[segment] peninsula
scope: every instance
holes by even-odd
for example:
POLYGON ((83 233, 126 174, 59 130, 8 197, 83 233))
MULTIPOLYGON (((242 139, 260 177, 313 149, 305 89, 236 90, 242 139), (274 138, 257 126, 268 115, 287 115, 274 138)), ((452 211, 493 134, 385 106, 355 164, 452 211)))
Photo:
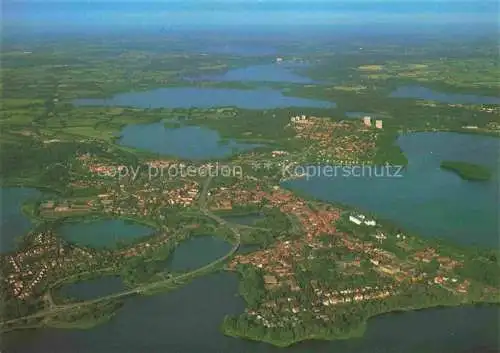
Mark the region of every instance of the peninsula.
POLYGON ((484 181, 489 180, 492 176, 491 171, 487 168, 483 166, 476 164, 457 161, 442 161, 440 165, 442 169, 448 170, 454 172, 458 175, 463 179, 473 181, 484 181))
MULTIPOLYGON (((130 38, 82 38, 76 42, 47 40, 31 52, 13 44, 2 49, 2 84, 0 185, 4 188, 34 188, 38 194, 14 204, 25 228, 16 228, 14 245, 0 253, 0 296, 3 306, 0 315, 0 332, 44 328, 89 329, 107 322, 121 310, 125 300, 175 290, 198 277, 224 270, 238 275, 244 310, 219 320, 223 334, 285 347, 304 340, 331 340, 362 336, 369 318, 389 312, 448 306, 500 303, 500 261, 497 249, 460 245, 437 238, 423 237, 367 211, 318 199, 291 189, 286 182, 321 172, 349 177, 379 167, 395 167, 393 173, 404 174, 408 159, 396 141, 403 133, 450 134, 472 124, 478 128, 464 130, 472 134, 488 134, 492 140, 500 135, 500 108, 488 99, 465 104, 454 103, 462 91, 471 89, 490 95, 498 90, 497 68, 489 64, 497 48, 481 47, 473 51, 454 45, 421 45, 416 56, 400 54, 411 50, 404 45, 378 44, 363 50, 349 42, 333 48, 319 38, 309 46, 290 40, 281 50, 295 53, 295 61, 317 63, 300 69, 312 78, 307 84, 297 82, 259 81, 216 81, 204 78, 249 66, 274 67, 276 57, 212 54, 184 51, 188 44, 163 35, 158 38, 138 35, 130 38), (223 253, 196 267, 181 271, 167 266, 182 243, 209 234, 227 245, 223 253), (106 277, 118 278, 121 288, 86 300, 65 294, 64 287, 106 277), (390 93, 409 82, 453 90, 453 99, 424 90, 424 100, 395 96, 390 93), (92 244, 93 231, 69 237, 64 230, 70 225, 90 224, 111 222, 113 229, 105 231, 98 245, 92 244), (178 150, 202 151, 213 138, 215 155, 204 158, 179 157, 178 150), (211 105, 210 97, 223 97, 225 103, 234 89, 238 92, 232 106, 211 105), (149 229, 136 237, 127 237, 122 224, 149 229), (246 94, 257 88, 262 105, 252 105, 246 94), (170 139, 148 135, 163 129, 174 129, 170 139), (177 137, 184 132, 195 132, 194 144, 177 137), (192 106, 189 94, 197 93, 204 108, 192 106), (131 91, 157 100, 136 102, 131 91), (84 99, 104 99, 109 104, 97 105, 84 99), (443 48, 450 48, 449 60, 442 57, 443 48), (169 94, 170 105, 163 105, 163 94, 169 94), (240 217, 253 218, 247 222, 237 222, 240 217), (171 53, 163 50, 179 44, 171 53), (131 130, 132 139, 122 138, 131 130)), ((488 180, 493 174, 484 166, 445 160, 440 165, 468 180, 488 180)), ((398 95, 422 93, 420 89, 403 89, 398 95)), ((373 189, 352 190, 370 196, 373 189)))

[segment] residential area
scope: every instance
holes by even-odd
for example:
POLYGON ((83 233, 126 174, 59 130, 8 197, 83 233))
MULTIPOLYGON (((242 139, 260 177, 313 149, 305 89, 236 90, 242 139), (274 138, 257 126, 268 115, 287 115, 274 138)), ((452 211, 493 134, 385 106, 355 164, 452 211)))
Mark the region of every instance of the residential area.
MULTIPOLYGON (((260 189, 240 191, 235 188, 226 187, 212 190, 210 200, 213 209, 220 209, 220 205, 245 204, 257 204, 278 208, 298 221, 304 234, 301 238, 277 242, 271 247, 235 257, 229 267, 235 271, 240 266, 251 266, 262 274, 262 280, 267 293, 259 307, 250 307, 245 314, 266 327, 280 327, 300 323, 302 313, 312 312, 317 320, 330 321, 329 308, 364 302, 383 301, 404 294, 407 288, 420 287, 435 290, 443 289, 455 296, 467 297, 471 281, 458 274, 455 270, 463 266, 463 260, 441 255, 437 249, 430 247, 421 248, 417 239, 401 232, 388 231, 374 219, 359 213, 354 213, 330 206, 320 206, 301 199, 282 189, 264 190, 260 189), (337 270, 336 280, 331 283, 313 280, 304 282, 300 271, 308 271, 307 266, 326 254, 333 254, 339 251, 343 253, 341 258, 328 260, 337 270), (273 293, 288 293, 287 297, 275 300, 273 293), (357 227, 370 235, 366 237, 356 236, 357 227), (352 232, 345 231, 345 224, 351 224, 352 232), (302 300, 305 295, 309 301, 302 300)), ((484 289, 489 292, 495 288, 484 289)))
MULTIPOLYGON (((306 160, 309 161, 340 164, 349 164, 368 163, 372 158, 375 152, 377 134, 376 130, 367 128, 366 121, 364 124, 358 121, 334 121, 329 119, 303 115, 291 118, 289 126, 295 130, 297 139, 305 139, 308 143, 308 147, 305 152, 306 160)), ((382 126, 380 121, 377 126, 382 126)))

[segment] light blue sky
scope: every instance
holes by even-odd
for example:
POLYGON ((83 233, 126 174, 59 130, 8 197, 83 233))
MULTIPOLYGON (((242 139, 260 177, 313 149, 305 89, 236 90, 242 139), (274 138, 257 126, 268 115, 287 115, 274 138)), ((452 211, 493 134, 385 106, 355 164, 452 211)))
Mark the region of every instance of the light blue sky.
POLYGON ((4 22, 8 24, 39 26, 70 25, 98 25, 103 24, 126 25, 166 25, 170 26, 191 25, 256 25, 260 26, 273 25, 325 25, 348 24, 358 25, 369 24, 461 24, 465 25, 498 24, 498 6, 496 1, 490 0, 422 0, 418 1, 406 0, 181 0, 168 0, 152 2, 137 0, 3 0, 4 22))

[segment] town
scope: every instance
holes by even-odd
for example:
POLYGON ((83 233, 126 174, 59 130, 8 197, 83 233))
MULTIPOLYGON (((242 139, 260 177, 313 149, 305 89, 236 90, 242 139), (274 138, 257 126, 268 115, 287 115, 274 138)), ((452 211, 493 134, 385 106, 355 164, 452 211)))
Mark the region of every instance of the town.
MULTIPOLYGON (((494 285, 484 283, 466 270, 472 255, 444 245, 432 244, 385 223, 374 216, 350 209, 300 197, 282 187, 283 167, 287 165, 299 166, 311 161, 322 163, 349 165, 370 161, 375 156, 378 135, 383 129, 381 119, 373 125, 370 117, 349 121, 334 121, 326 118, 302 115, 292 117, 286 129, 294 129, 296 138, 306 143, 305 153, 275 148, 264 151, 239 154, 225 163, 195 162, 189 167, 186 161, 148 157, 137 159, 133 168, 100 153, 76 153, 69 164, 67 186, 72 192, 47 196, 23 208, 40 225, 24 237, 24 244, 21 250, 1 256, 7 301, 11 307, 18 307, 20 303, 29 304, 30 309, 12 312, 6 318, 11 319, 33 311, 49 310, 54 307, 53 290, 62 284, 82 278, 92 277, 93 273, 121 275, 130 258, 145 262, 154 254, 161 253, 164 259, 180 241, 188 238, 194 230, 203 229, 220 234, 234 242, 255 244, 259 247, 251 252, 229 256, 223 269, 239 273, 241 282, 250 289, 241 296, 248 298, 246 311, 239 316, 225 321, 225 333, 238 332, 243 324, 266 329, 296 330, 300 327, 315 327, 317 322, 328 323, 336 330, 343 315, 360 311, 376 314, 412 305, 411 296, 414 291, 424 293, 423 299, 412 299, 430 305, 466 302, 471 299, 488 301, 498 297, 500 292, 494 285), (113 249, 96 249, 66 241, 59 233, 59 227, 66 222, 93 218, 124 219, 149 226, 153 230, 148 237, 113 249), (273 218, 267 219, 262 226, 231 225, 225 230, 211 221, 219 217, 246 212, 281 218, 276 229, 272 229, 273 218), (228 235, 235 226, 242 238, 228 235), (170 173, 171 169, 194 172, 170 173), (255 236, 256 232, 265 232, 266 236, 255 236)), ((153 274, 149 280, 165 281, 166 273, 153 274)), ((134 276, 133 265, 126 276, 134 276)), ((137 284, 133 278, 128 284, 137 284)))
MULTIPOLYGON (((462 259, 442 255, 434 248, 425 246, 424 242, 401 232, 387 231, 374 220, 361 214, 326 205, 317 204, 313 207, 310 203, 282 189, 270 189, 266 192, 264 187, 257 187, 255 191, 239 192, 239 186, 220 188, 211 191, 211 204, 214 209, 230 209, 232 204, 258 204, 279 208, 281 212, 296 218, 301 225, 304 235, 298 239, 280 241, 269 248, 246 255, 237 255, 229 266, 235 271, 241 266, 250 266, 261 273, 266 292, 259 303, 247 309, 245 316, 268 328, 293 327, 307 319, 311 311, 315 319, 327 322, 332 320, 332 307, 350 305, 367 301, 383 301, 400 296, 413 287, 426 288, 430 292, 443 290, 461 302, 468 297, 471 281, 458 273, 464 263, 462 259), (328 271, 328 267, 335 266, 335 274, 330 274, 330 281, 318 281, 312 277, 304 282, 302 271, 308 271, 317 259, 323 259, 321 271, 328 271), (368 235, 360 237, 357 233, 360 229, 368 235), (277 299, 273 293, 286 293, 277 299)), ((485 286, 479 296, 499 295, 498 289, 492 286, 485 286)))
POLYGON ((348 164, 368 163, 374 157, 377 135, 377 129, 382 129, 382 120, 376 120, 376 130, 371 129, 371 118, 367 117, 363 118, 363 125, 356 121, 331 121, 328 119, 302 115, 290 118, 290 125, 297 133, 296 138, 305 140, 309 143, 304 156, 305 160, 300 162, 318 162, 348 164))

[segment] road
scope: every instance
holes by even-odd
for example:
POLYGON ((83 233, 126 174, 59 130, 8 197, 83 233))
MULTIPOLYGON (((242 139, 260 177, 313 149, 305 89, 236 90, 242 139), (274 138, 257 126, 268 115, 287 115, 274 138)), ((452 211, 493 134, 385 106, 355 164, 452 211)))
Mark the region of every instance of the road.
POLYGON ((49 309, 45 310, 26 316, 1 322, 1 328, 8 324, 14 324, 18 322, 31 319, 40 318, 83 307, 89 305, 97 304, 101 302, 112 300, 122 299, 129 296, 139 294, 153 290, 166 287, 177 282, 189 279, 212 269, 225 261, 236 253, 240 246, 241 240, 241 236, 238 230, 237 226, 231 224, 211 212, 206 208, 207 196, 212 177, 209 177, 205 182, 202 189, 199 200, 199 204, 200 212, 219 223, 222 226, 227 226, 233 233, 235 237, 234 245, 228 253, 222 257, 202 267, 175 277, 166 279, 152 283, 145 284, 131 289, 95 299, 73 303, 60 305, 54 305, 49 309))
POLYGON ((203 184, 202 189, 200 192, 200 196, 198 202, 200 210, 206 210, 207 208, 207 198, 210 184, 213 178, 212 176, 207 177, 207 178, 203 184))

